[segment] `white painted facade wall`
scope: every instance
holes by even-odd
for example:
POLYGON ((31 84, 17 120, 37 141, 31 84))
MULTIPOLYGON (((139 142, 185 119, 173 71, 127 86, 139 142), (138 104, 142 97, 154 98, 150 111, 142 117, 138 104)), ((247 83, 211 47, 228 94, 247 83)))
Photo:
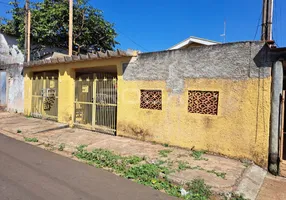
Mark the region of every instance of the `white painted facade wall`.
POLYGON ((22 64, 24 61, 24 57, 23 53, 19 50, 16 38, 2 34, 0 32, 0 69, 3 75, 5 71, 6 78, 5 87, 0 88, 0 92, 3 97, 5 92, 5 105, 7 110, 15 112, 23 112, 24 92, 24 83, 22 73, 22 68, 23 70, 22 64))

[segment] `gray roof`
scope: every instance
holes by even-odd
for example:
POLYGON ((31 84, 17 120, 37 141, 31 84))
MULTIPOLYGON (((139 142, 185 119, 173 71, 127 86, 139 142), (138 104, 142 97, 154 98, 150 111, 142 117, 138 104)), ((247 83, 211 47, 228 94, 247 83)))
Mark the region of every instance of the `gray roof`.
POLYGON ((134 52, 122 51, 123 50, 109 51, 109 50, 104 53, 103 52, 89 53, 85 55, 81 55, 75 56, 76 55, 70 56, 66 56, 54 58, 47 59, 35 61, 27 62, 24 63, 24 67, 28 67, 39 66, 55 64, 60 63, 68 63, 80 61, 91 60, 95 60, 106 59, 124 57, 130 57, 134 56, 134 52))

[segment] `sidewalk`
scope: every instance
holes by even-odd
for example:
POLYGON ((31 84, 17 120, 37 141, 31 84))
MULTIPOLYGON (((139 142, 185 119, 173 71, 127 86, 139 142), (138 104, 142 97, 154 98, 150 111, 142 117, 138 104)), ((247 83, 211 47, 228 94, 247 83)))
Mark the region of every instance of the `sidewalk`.
MULTIPOLYGON (((0 132, 16 139, 24 141, 24 138, 35 138, 39 141, 31 144, 37 145, 48 150, 54 151, 61 154, 65 153, 66 156, 72 157, 71 153, 75 151, 77 146, 82 145, 88 145, 86 150, 100 149, 107 149, 123 156, 131 156, 135 155, 140 157, 144 157, 149 163, 163 162, 168 163, 168 167, 173 171, 168 177, 169 180, 179 184, 187 183, 196 178, 204 179, 206 184, 210 185, 213 191, 220 193, 237 192, 246 194, 246 198, 255 199, 263 182, 266 172, 260 168, 250 163, 245 163, 235 160, 218 156, 206 154, 203 152, 194 151, 145 142, 127 138, 112 136, 75 128, 67 128, 66 125, 50 121, 43 120, 25 117, 17 114, 13 114, 5 112, 0 112, 0 132), (63 152, 56 151, 60 146, 64 146, 63 152)), ((268 188, 265 182, 263 187, 268 188)), ((263 195, 262 191, 259 196, 263 195)))
POLYGON ((286 198, 286 179, 281 177, 276 177, 271 175, 267 175, 262 186, 258 195, 257 200, 285 200, 286 198))

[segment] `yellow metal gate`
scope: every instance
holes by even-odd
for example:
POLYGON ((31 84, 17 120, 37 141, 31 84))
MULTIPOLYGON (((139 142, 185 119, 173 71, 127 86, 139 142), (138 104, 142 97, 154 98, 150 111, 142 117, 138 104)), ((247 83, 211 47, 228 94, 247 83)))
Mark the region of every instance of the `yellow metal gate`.
POLYGON ((99 130, 103 131, 107 133, 115 134, 116 130, 117 104, 117 82, 116 75, 108 74, 86 74, 77 76, 75 83, 75 124, 80 125, 93 130, 99 130))
POLYGON ((44 118, 57 120, 58 112, 58 71, 49 71, 45 72, 41 72, 35 73, 34 74, 32 82, 32 104, 31 115, 34 117, 44 118))

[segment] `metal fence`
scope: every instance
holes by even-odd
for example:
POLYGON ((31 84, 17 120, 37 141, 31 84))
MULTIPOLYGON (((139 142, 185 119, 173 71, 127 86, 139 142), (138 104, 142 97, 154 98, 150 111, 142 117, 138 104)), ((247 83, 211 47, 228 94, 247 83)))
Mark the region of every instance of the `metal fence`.
POLYGON ((46 118, 57 120, 58 112, 58 71, 52 71, 48 72, 45 72, 35 73, 33 77, 32 84, 32 109, 31 114, 33 117, 46 118))
POLYGON ((95 130, 100 130, 114 134, 115 134, 116 130, 117 104, 117 82, 116 75, 108 74, 89 74, 78 76, 75 81, 75 124, 82 125, 90 129, 95 130))

